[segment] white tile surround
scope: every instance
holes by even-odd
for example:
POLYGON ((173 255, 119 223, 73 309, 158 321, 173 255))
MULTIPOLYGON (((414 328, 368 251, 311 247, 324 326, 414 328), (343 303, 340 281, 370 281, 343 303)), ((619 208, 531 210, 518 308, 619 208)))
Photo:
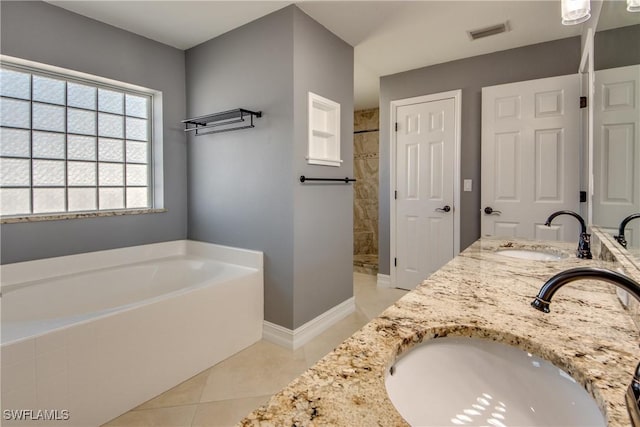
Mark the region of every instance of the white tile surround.
MULTIPOLYGON (((13 341, 1 347, 2 385, 2 409, 69 409, 70 421, 46 422, 46 425, 93 426, 103 423, 260 340, 263 320, 263 276, 262 253, 189 241, 176 241, 136 247, 90 253, 2 266, 2 288, 5 293, 25 282, 184 254, 214 259, 247 267, 247 274, 221 283, 212 280, 169 298, 156 298, 148 304, 141 304, 44 334, 13 341)), ((2 425, 33 425, 29 422, 11 422, 4 420, 2 425)))

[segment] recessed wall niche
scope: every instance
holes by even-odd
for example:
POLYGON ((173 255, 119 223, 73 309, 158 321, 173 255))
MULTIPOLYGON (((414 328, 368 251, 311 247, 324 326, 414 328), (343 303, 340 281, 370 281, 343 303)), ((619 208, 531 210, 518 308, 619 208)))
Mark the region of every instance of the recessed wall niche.
POLYGON ((308 122, 309 135, 308 136, 308 150, 307 163, 310 164, 339 167, 342 163, 340 156, 340 104, 309 91, 308 96, 308 109, 309 113, 308 122))

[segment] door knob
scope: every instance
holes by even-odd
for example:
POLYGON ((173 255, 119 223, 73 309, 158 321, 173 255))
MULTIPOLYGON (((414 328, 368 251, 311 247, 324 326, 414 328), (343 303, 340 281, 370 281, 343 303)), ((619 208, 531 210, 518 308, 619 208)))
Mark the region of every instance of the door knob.
POLYGON ((495 215, 499 215, 503 212, 497 210, 493 210, 493 208, 489 207, 489 206, 484 208, 484 213, 488 215, 497 214, 495 215))
POLYGON ((444 212, 447 213, 451 211, 451 207, 448 205, 446 205, 442 208, 436 208, 435 210, 440 212, 444 212))

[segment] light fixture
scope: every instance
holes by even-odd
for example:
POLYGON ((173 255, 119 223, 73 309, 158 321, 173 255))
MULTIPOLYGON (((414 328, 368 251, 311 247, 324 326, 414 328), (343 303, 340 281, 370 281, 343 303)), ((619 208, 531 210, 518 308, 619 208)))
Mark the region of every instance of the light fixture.
POLYGON ((627 11, 632 12, 640 12, 640 0, 627 0, 627 11))
MULTIPOLYGON (((573 25, 582 23, 586 21, 590 18, 590 0, 561 0, 562 25, 573 25)), ((639 1, 637 0, 627 0, 630 1, 639 1)))

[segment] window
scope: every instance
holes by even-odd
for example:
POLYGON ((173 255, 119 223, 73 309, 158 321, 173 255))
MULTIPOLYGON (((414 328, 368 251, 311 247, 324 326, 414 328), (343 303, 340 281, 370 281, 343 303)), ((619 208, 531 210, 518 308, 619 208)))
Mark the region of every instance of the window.
POLYGON ((153 205, 152 188, 152 119, 153 93, 130 90, 125 84, 118 86, 68 75, 2 64, 0 71, 0 215, 26 216, 36 214, 107 211, 126 209, 150 209, 153 205))

